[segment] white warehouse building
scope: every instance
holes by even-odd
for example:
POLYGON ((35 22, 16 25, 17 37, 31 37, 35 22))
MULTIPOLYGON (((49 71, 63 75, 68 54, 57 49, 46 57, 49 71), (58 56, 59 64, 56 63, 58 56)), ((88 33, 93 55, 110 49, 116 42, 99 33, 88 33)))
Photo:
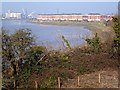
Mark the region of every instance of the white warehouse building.
POLYGON ((21 19, 22 17, 22 13, 16 13, 8 11, 5 15, 6 18, 9 19, 21 19))

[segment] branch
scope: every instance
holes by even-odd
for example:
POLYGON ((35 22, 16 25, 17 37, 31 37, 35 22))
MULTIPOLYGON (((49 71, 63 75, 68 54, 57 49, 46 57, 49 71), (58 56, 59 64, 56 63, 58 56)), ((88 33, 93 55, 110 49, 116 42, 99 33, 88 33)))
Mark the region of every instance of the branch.
POLYGON ((35 65, 36 66, 41 60, 42 62, 42 59, 47 55, 43 55, 40 59, 35 65))

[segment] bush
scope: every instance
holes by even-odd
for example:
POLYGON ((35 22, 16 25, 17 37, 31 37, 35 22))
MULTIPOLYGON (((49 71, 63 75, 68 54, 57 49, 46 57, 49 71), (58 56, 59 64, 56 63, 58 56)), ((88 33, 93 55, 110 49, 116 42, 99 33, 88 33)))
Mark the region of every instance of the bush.
POLYGON ((87 43, 90 47, 92 50, 92 51, 97 52, 99 52, 101 47, 100 38, 99 39, 97 32, 95 36, 95 37, 91 39, 86 39, 87 43))
POLYGON ((56 77, 52 76, 48 78, 40 85, 41 90, 42 89, 45 89, 50 88, 54 85, 55 79, 55 78, 56 77))
POLYGON ((31 47, 28 51, 27 60, 30 65, 33 66, 36 64, 37 64, 37 63, 40 59, 42 56, 42 54, 46 52, 47 51, 46 47, 40 46, 35 46, 31 47))
MULTIPOLYGON (((28 82, 28 79, 31 73, 31 72, 35 70, 35 71, 39 72, 43 71, 41 70, 42 69, 38 70, 35 65, 36 65, 40 62, 38 62, 41 58, 43 56, 42 54, 46 52, 46 47, 40 46, 35 45, 34 42, 34 38, 31 32, 32 31, 28 29, 24 29, 18 30, 14 33, 12 34, 10 34, 5 30, 3 28, 2 33, 2 51, 3 67, 2 65, 3 69, 3 72, 8 68, 10 68, 9 72, 10 72, 11 69, 11 76, 12 77, 14 78, 7 78, 8 77, 11 77, 9 76, 7 75, 8 73, 6 74, 4 75, 3 79, 7 79, 7 81, 6 80, 3 80, 4 85, 2 86, 7 87, 13 87, 13 81, 15 81, 17 86, 15 87, 20 86, 20 84, 24 83, 24 84, 28 82), (9 81, 11 81, 12 82, 6 82, 9 81), (11 85, 8 84, 10 83, 11 85), (7 68, 6 67, 7 65, 7 68)), ((40 68, 42 67, 40 66, 39 66, 40 68)))
POLYGON ((84 65, 80 64, 78 67, 78 71, 77 69, 78 73, 82 74, 86 71, 86 67, 84 65))
POLYGON ((66 40, 64 36, 62 36, 63 41, 65 42, 67 47, 70 49, 71 49, 71 47, 67 39, 66 40))
POLYGON ((113 17, 113 25, 114 23, 113 27, 115 34, 115 36, 113 42, 113 50, 116 50, 112 52, 116 52, 118 55, 119 57, 120 55, 120 21, 117 17, 113 17))
POLYGON ((61 54, 60 54, 59 58, 63 61, 67 61, 69 57, 63 53, 61 54))

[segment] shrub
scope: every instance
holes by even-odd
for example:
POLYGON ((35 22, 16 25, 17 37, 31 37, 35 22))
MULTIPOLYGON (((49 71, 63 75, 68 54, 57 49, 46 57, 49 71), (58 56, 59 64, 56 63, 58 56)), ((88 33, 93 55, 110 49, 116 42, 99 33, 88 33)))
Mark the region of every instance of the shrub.
POLYGON ((100 38, 99 38, 97 33, 96 33, 94 38, 90 39, 86 39, 87 43, 92 49, 94 52, 99 52, 100 50, 101 45, 100 40, 100 38))
POLYGON ((78 73, 82 74, 86 71, 86 67, 84 65, 80 64, 78 67, 78 71, 77 69, 78 73))
POLYGON ((115 36, 113 42, 113 49, 117 51, 112 51, 115 52, 119 55, 117 56, 120 56, 120 21, 117 17, 113 17, 113 25, 114 23, 113 27, 115 34, 115 36))
POLYGON ((53 76, 51 76, 45 80, 40 86, 41 89, 45 89, 50 88, 54 85, 55 79, 55 77, 53 76))
POLYGON ((60 54, 59 58, 63 61, 67 61, 69 57, 63 53, 61 54, 60 54))
POLYGON ((62 38, 63 40, 66 44, 66 45, 70 50, 71 48, 71 47, 67 39, 65 39, 65 38, 62 34, 62 38))
POLYGON ((40 55, 43 54, 45 51, 46 53, 46 47, 40 46, 35 46, 31 47, 28 51, 27 60, 28 58, 28 63, 32 66, 33 66, 39 61, 42 56, 40 55))

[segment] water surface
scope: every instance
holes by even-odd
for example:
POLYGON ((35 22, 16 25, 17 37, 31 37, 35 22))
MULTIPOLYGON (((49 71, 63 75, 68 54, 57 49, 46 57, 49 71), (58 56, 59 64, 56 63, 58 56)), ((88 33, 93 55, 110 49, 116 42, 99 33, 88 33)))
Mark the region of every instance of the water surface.
POLYGON ((2 27, 3 27, 10 30, 10 32, 14 32, 16 30, 20 29, 27 28, 31 29, 33 34, 36 38, 36 43, 40 45, 41 45, 41 44, 46 46, 49 49, 60 49, 65 47, 66 46, 61 37, 63 35, 69 42, 71 46, 71 47, 75 47, 85 43, 85 39, 84 41, 85 38, 90 36, 91 34, 92 36, 92 32, 89 30, 83 27, 79 26, 73 26, 69 25, 65 26, 53 25, 45 25, 34 23, 29 23, 24 20, 3 20, 2 23, 2 27))

